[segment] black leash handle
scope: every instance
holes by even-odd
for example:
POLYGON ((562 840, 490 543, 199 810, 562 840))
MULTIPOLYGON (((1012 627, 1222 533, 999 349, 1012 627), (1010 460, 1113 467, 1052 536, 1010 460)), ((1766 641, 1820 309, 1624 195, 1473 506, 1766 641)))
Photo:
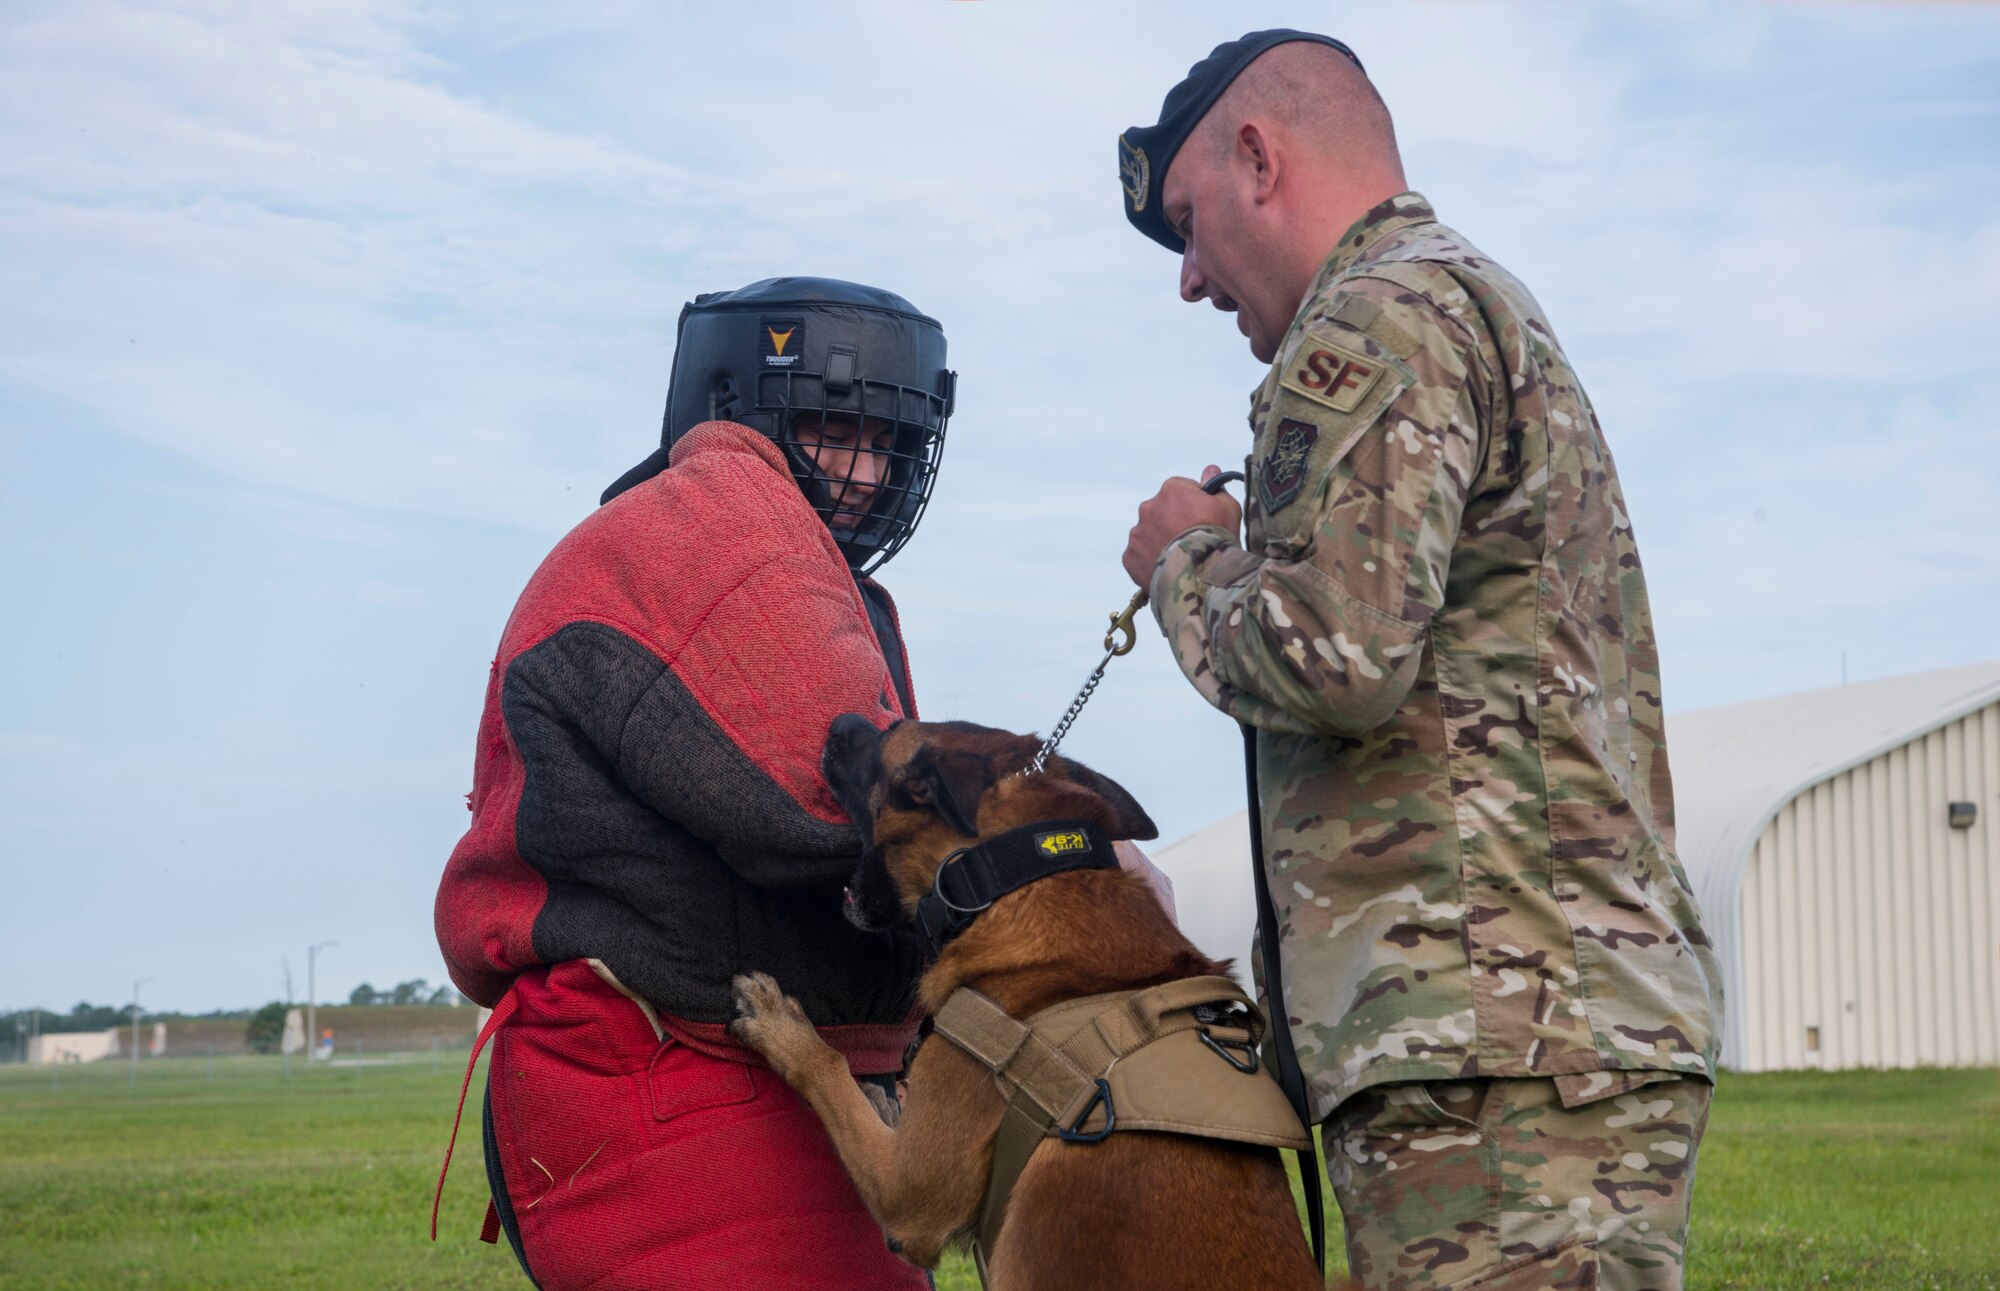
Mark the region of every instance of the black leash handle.
POLYGON ((1296 1153, 1299 1162, 1313 1254, 1323 1279, 1326 1268, 1326 1232, 1320 1151, 1313 1130, 1305 1081, 1296 1054, 1283 990, 1278 921, 1265 868, 1261 826, 1261 804, 1254 726, 1241 723, 1245 752, 1245 768, 1251 853, 1259 923, 1259 957, 1262 965, 1276 1075, 1280 1088, 1300 1119, 1310 1145, 1296 1153))
MULTIPOLYGON (((1297 1151, 1307 1212, 1310 1243, 1323 1280, 1326 1269, 1326 1228, 1322 1185, 1323 1171, 1302 1070, 1296 1055, 1283 988, 1278 921, 1265 867, 1255 728, 1246 723, 1240 725, 1244 742, 1248 820, 1259 929, 1259 956, 1263 970, 1276 1077, 1283 1093, 1299 1118, 1309 1141, 1308 1149, 1297 1151)), ((1201 485, 1206 492, 1217 493, 1227 483, 1246 479, 1242 471, 1223 472, 1201 485)))

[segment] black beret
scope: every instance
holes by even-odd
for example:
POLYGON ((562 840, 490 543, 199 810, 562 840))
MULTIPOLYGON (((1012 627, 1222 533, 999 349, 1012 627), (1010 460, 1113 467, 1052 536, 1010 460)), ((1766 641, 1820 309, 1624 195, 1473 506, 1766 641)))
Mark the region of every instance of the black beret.
POLYGON ((1185 252, 1184 242, 1168 224, 1161 209, 1161 191, 1167 173, 1180 147, 1213 104, 1256 57, 1278 44, 1301 41, 1319 43, 1335 49, 1361 69, 1361 62, 1347 45, 1330 37, 1291 29, 1272 29, 1250 33, 1218 46, 1167 93, 1156 125, 1129 128, 1119 137, 1119 168, 1128 219, 1139 231, 1178 254, 1185 252))

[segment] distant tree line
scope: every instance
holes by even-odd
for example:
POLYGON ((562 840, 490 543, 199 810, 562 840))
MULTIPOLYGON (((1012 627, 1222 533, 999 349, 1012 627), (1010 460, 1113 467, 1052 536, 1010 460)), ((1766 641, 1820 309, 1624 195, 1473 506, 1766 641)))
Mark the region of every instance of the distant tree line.
MULTIPOLYGON (((0 1037, 11 1041, 17 1030, 23 1035, 38 1031, 43 1034, 100 1032, 116 1026, 129 1025, 131 1018, 129 1005, 102 1005, 79 1001, 67 1014, 45 1009, 36 1010, 24 1009, 0 1013, 0 1037)), ((147 1022, 203 1019, 208 1020, 246 1020, 252 1015, 252 1009, 235 1009, 196 1014, 142 1010, 142 1018, 147 1022)))
MULTIPOLYGON (((35 1033, 46 1034, 97 1032, 131 1024, 130 1006, 81 1002, 65 1013, 46 1009, 24 1009, 0 1012, 0 1058, 11 1059, 21 1038, 35 1033)), ((293 1005, 274 1001, 256 1009, 222 1009, 201 1013, 141 1010, 144 1023, 200 1020, 245 1022, 250 1049, 265 1054, 279 1051, 286 1013, 293 1005)), ((458 1005, 464 1001, 449 984, 434 987, 424 978, 403 981, 385 992, 365 982, 349 994, 349 1005, 458 1005)))
POLYGON ((433 988, 426 979, 418 978, 403 982, 386 991, 379 991, 366 981, 350 992, 348 1003, 354 1006, 395 1005, 421 1005, 452 1006, 462 1002, 455 990, 448 984, 433 988))

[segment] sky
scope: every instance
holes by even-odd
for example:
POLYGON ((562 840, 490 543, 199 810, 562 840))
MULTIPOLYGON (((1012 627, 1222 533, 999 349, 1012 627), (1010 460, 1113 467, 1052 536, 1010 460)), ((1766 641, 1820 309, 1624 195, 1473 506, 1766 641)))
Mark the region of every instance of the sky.
MULTIPOLYGON (((2000 269, 2000 8, 1942 4, 1025 3, 685 4, 14 0, 0 11, 0 877, 0 1008, 125 1000, 142 977, 147 1007, 201 1010, 269 1001, 322 940, 318 995, 444 974, 430 923, 437 875, 461 831, 486 670, 513 599, 544 553, 657 438, 679 306, 694 294, 794 272, 890 287, 944 323, 961 386, 933 508, 881 579, 899 596, 922 713, 1046 731, 1097 659, 1106 616, 1132 592, 1118 562, 1137 505, 1165 478, 1246 453, 1245 399, 1262 375, 1228 316, 1177 299, 1178 262, 1123 222, 1113 146, 1211 46, 1261 26, 1316 28, 1353 44, 1394 112, 1410 180, 1453 226, 1531 285, 1581 374, 1615 455, 1646 563, 1672 712, 2000 656, 2000 371, 1992 342, 2000 269)), ((1116 664, 1064 747, 1134 790, 1173 840, 1242 806, 1236 728, 1196 699, 1153 628, 1116 664)), ((1186 907, 1248 876, 1174 875, 1186 907)))

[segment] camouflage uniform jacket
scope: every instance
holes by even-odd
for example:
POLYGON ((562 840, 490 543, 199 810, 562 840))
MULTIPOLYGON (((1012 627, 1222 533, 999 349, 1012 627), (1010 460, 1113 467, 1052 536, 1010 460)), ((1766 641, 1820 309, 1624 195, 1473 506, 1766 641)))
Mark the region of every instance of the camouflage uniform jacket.
POLYGON ((1344 236, 1313 284, 1253 404, 1245 546, 1216 527, 1195 528, 1169 544, 1151 578, 1152 606, 1185 674, 1213 705, 1257 728, 1266 863, 1281 930, 1287 1012, 1320 1119, 1354 1091, 1382 1082, 1497 1076, 1556 1076, 1568 1103, 1679 1074, 1712 1075, 1719 1041, 1719 970, 1676 855, 1655 640, 1632 529, 1595 415, 1537 303, 1521 283, 1437 220, 1423 197, 1407 192, 1374 208, 1344 236))

